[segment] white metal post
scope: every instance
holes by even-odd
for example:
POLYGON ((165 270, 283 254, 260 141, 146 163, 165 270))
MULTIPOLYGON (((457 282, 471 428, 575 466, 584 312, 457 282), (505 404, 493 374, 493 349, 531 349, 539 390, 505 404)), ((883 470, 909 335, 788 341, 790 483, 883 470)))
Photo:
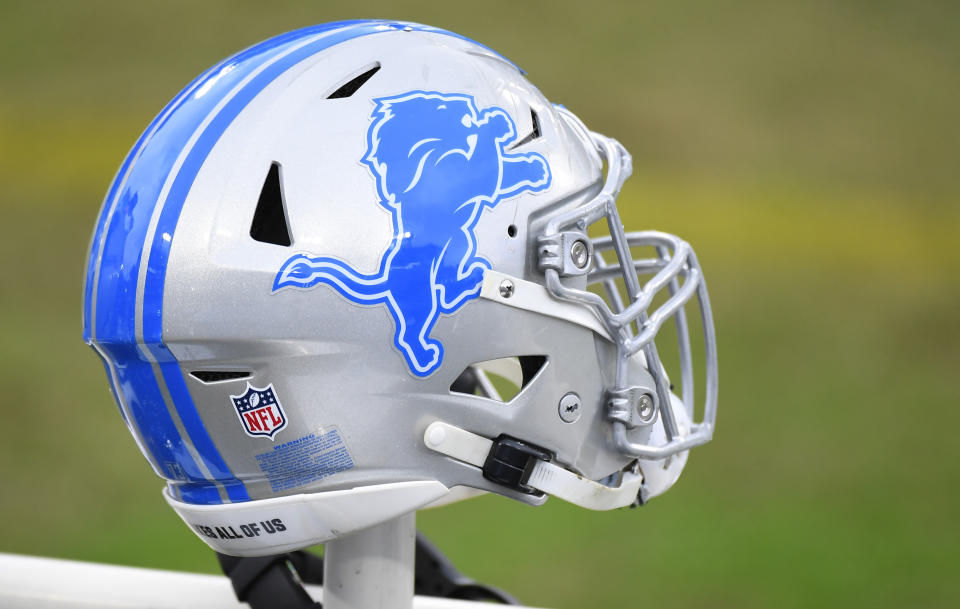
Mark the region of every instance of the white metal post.
POLYGON ((415 512, 405 515, 382 524, 359 531, 325 544, 324 559, 324 582, 323 605, 325 609, 412 609, 414 588, 415 538, 415 512))

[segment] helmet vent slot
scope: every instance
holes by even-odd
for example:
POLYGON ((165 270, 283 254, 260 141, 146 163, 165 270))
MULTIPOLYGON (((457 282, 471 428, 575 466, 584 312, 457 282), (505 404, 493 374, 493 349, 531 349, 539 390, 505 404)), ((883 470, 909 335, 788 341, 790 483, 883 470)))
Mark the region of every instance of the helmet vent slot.
POLYGON ((263 185, 250 229, 250 236, 257 241, 284 246, 290 246, 292 242, 285 210, 280 175, 280 164, 273 161, 269 170, 263 185))
POLYGON ((213 383, 230 380, 237 380, 252 377, 251 371, 236 371, 214 370, 201 370, 199 371, 191 371, 189 375, 204 383, 213 383))
POLYGON ((477 362, 467 367, 450 386, 450 392, 483 397, 505 403, 513 400, 528 387, 547 363, 547 357, 540 355, 524 355, 477 362))
POLYGON ((541 132, 539 120, 537 113, 531 108, 531 113, 532 131, 524 137, 513 144, 509 148, 511 150, 526 144, 540 137, 541 136, 541 132))
POLYGON ((341 85, 326 98, 330 99, 345 98, 350 97, 374 75, 381 67, 379 63, 375 63, 372 67, 367 68, 361 73, 353 77, 345 83, 341 85))

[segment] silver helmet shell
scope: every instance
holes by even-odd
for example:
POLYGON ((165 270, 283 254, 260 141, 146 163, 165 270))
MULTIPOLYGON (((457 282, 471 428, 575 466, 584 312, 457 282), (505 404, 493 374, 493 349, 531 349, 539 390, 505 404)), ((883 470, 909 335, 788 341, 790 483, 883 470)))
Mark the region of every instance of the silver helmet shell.
POLYGON ((271 554, 321 542, 455 496, 461 487, 494 492, 536 505, 552 494, 598 510, 617 507, 664 492, 679 476, 689 448, 710 439, 716 402, 716 358, 709 304, 699 267, 687 243, 664 233, 623 233, 615 197, 630 170, 629 156, 618 143, 588 131, 572 113, 547 101, 512 62, 477 43, 435 28, 408 23, 357 21, 320 25, 269 39, 209 69, 168 104, 135 145, 108 192, 90 247, 84 299, 84 338, 102 356, 120 411, 148 461, 167 484, 163 495, 193 530, 216 551, 239 555, 271 554), (683 304, 699 297, 707 350, 707 389, 704 421, 694 423, 692 366, 683 304), (662 323, 673 317, 681 340, 682 398, 672 394, 653 341, 662 323), (495 448, 515 441, 532 455, 511 485, 496 476, 495 448), (491 374, 514 380, 520 392, 502 400, 491 374), (586 231, 595 222, 608 224, 611 236, 592 239, 586 231), (653 247, 653 259, 632 259, 638 246, 653 247), (671 295, 659 308, 650 304, 660 290, 671 295))

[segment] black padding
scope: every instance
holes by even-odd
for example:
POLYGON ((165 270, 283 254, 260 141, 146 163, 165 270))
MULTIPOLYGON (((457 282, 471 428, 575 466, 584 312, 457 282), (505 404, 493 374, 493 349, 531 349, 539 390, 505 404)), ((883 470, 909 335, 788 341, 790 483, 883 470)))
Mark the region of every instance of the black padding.
POLYGON ((223 571, 230 578, 235 593, 239 601, 248 603, 252 609, 319 609, 321 604, 314 602, 294 575, 293 568, 286 554, 263 557, 235 557, 217 553, 223 571))

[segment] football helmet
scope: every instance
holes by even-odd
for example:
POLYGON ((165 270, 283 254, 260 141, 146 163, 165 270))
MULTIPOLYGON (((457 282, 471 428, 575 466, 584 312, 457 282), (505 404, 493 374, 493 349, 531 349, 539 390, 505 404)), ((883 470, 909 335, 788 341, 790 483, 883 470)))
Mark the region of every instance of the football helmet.
POLYGON ((631 157, 618 142, 588 130, 569 109, 549 103, 513 63, 484 46, 447 31, 411 23, 363 20, 320 25, 282 35, 247 49, 204 72, 169 103, 136 142, 107 193, 90 245, 84 295, 84 338, 102 358, 120 412, 146 459, 165 481, 164 498, 202 540, 221 553, 245 556, 272 554, 317 544, 420 508, 486 490, 534 505, 554 496, 591 509, 610 509, 642 502, 672 486, 684 466, 688 450, 711 439, 717 407, 717 358, 710 304, 700 266, 688 243, 663 232, 624 232, 615 199, 631 171, 631 157), (653 339, 669 319, 675 323, 680 389, 676 396, 653 339), (693 352, 685 304, 698 305, 705 389, 695 408, 693 352))

